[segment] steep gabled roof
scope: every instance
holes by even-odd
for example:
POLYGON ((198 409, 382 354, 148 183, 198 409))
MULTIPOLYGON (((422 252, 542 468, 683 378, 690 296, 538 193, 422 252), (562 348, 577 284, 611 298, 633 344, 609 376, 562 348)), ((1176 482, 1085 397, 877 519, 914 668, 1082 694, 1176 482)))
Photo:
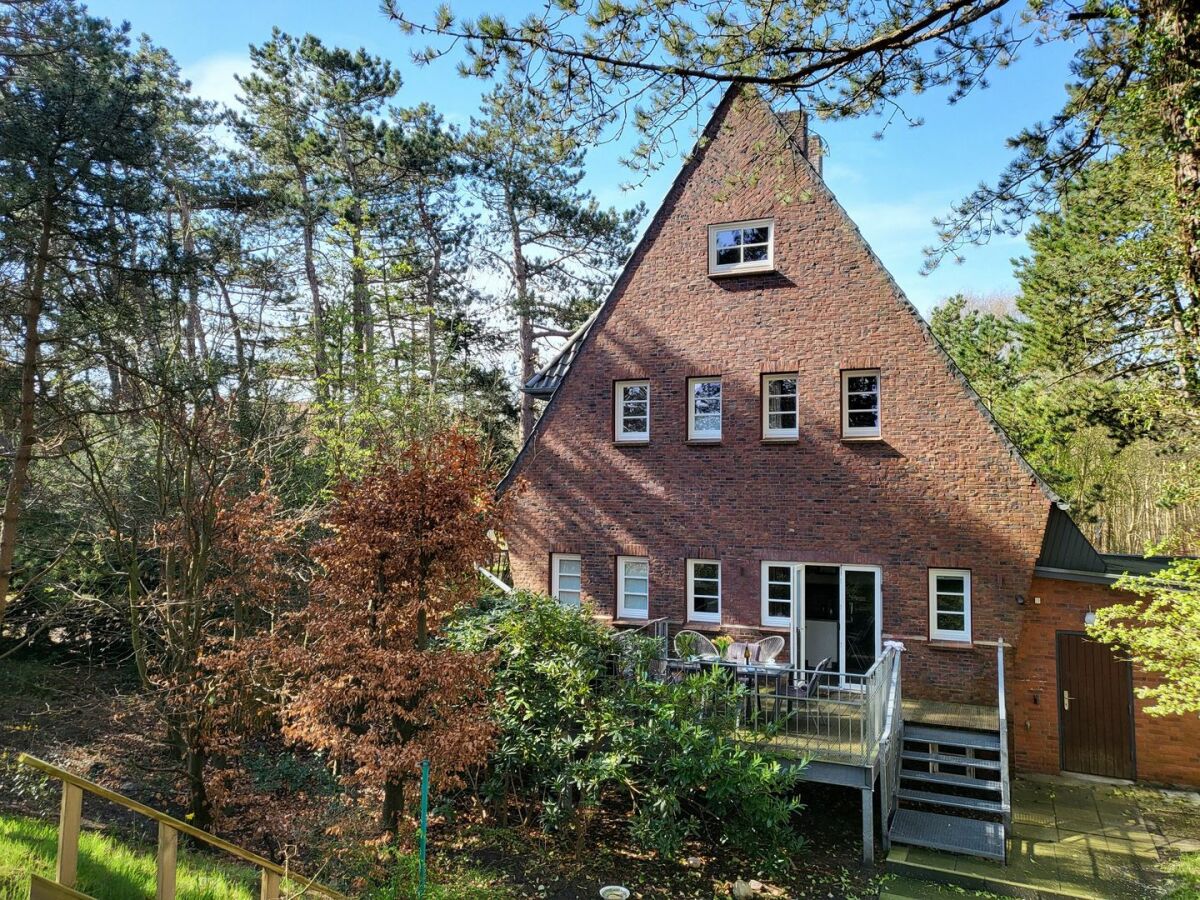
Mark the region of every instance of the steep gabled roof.
POLYGON ((522 389, 533 397, 544 400, 549 399, 565 377, 599 312, 599 307, 582 325, 571 334, 555 356, 540 370, 523 385, 522 389))
MULTIPOLYGON (((571 337, 557 356, 528 382, 524 388, 535 396, 549 397, 549 402, 499 486, 503 491, 510 483, 553 412, 558 389, 570 374, 571 365, 585 349, 602 324, 606 309, 623 291, 633 271, 632 263, 639 257, 667 218, 670 201, 677 189, 692 173, 700 157, 699 150, 715 137, 717 125, 727 108, 743 91, 742 86, 732 85, 715 108, 696 145, 680 170, 613 286, 589 321, 571 337)), ((950 371, 959 381, 976 407, 1022 470, 1031 477, 1052 504, 1061 508, 1067 506, 1032 467, 971 385, 964 373, 934 335, 930 327, 863 236, 856 224, 825 183, 819 170, 805 154, 811 149, 820 154, 824 148, 818 140, 810 149, 805 115, 797 112, 778 113, 756 90, 746 88, 744 92, 769 108, 785 144, 791 149, 794 163, 811 169, 813 188, 822 193, 834 211, 839 214, 860 246, 885 277, 895 299, 908 311, 950 371)))

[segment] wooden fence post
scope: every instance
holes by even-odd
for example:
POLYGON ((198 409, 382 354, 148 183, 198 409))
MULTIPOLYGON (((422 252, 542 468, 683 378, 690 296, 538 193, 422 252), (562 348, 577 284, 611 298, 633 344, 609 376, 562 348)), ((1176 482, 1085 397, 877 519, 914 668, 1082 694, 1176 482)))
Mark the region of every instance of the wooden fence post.
POLYGON ((260 896, 261 900, 279 900, 280 896, 281 877, 276 873, 263 869, 261 875, 261 885, 260 896))
POLYGON ((158 847, 156 858, 156 900, 176 900, 176 880, 178 841, 178 831, 165 823, 159 822, 158 847))
POLYGON ((77 867, 82 808, 83 791, 81 787, 64 781, 61 805, 57 853, 56 883, 74 889, 77 879, 77 867))

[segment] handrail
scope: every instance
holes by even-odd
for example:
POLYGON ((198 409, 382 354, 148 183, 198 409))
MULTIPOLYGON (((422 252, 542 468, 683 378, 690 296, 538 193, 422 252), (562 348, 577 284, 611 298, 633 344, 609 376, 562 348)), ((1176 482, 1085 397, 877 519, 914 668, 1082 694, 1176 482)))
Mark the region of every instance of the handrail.
POLYGON ((261 897, 265 900, 277 900, 281 878, 303 883, 305 887, 333 900, 350 900, 345 895, 270 860, 141 803, 35 757, 22 753, 17 761, 64 783, 64 791, 60 822, 58 873, 56 881, 63 886, 73 888, 75 879, 75 862, 77 858, 82 791, 126 808, 159 823, 159 896, 174 896, 174 865, 176 833, 182 833, 247 862, 263 871, 261 897), (166 895, 162 890, 162 881, 169 878, 170 892, 166 895), (169 872, 164 872, 163 859, 170 858, 169 872), (164 842, 169 848, 164 854, 164 842))
POLYGON ((1008 734, 1006 702, 1004 659, 1004 641, 1002 636, 997 642, 998 723, 999 733, 1001 788, 1001 797, 1004 821, 1007 825, 1011 819, 1008 734))
POLYGON ((514 588, 505 582, 487 569, 481 566, 476 566, 478 572, 484 576, 505 593, 508 594, 514 592, 514 588))

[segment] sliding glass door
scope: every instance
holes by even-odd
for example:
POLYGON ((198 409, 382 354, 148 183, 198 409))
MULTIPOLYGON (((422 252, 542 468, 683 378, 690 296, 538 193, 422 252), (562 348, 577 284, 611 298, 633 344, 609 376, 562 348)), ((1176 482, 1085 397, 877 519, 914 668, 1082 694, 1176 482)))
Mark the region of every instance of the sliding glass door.
MULTIPOLYGON (((872 566, 784 563, 766 563, 771 574, 764 581, 764 589, 779 595, 782 567, 790 567, 792 575, 792 660, 796 666, 812 669, 823 663, 826 670, 844 675, 866 673, 881 653, 881 568, 872 566)), ((770 595, 765 594, 764 609, 771 610, 770 595)))

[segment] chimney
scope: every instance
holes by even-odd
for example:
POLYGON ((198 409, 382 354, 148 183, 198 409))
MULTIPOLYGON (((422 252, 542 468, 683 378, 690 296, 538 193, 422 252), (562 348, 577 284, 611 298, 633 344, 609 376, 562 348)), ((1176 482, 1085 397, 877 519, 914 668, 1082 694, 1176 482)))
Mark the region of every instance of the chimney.
POLYGON ((806 109, 801 109, 787 111, 780 114, 779 118, 796 149, 808 159, 818 175, 822 176, 822 163, 825 152, 825 147, 821 138, 809 130, 808 123, 809 118, 806 109))

